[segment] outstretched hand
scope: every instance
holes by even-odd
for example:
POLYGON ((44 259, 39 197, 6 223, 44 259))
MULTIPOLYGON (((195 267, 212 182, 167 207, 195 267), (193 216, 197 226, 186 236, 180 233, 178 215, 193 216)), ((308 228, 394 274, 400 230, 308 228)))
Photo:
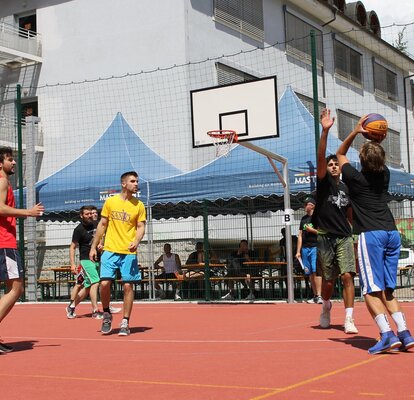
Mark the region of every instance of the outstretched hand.
POLYGON ((326 108, 321 111, 320 120, 320 122, 322 126, 323 130, 328 130, 331 128, 335 121, 335 117, 332 117, 331 119, 331 113, 330 109, 326 109, 326 108))
POLYGON ((30 216, 35 217, 37 217, 42 216, 45 210, 44 206, 40 203, 39 203, 35 205, 29 210, 30 216))

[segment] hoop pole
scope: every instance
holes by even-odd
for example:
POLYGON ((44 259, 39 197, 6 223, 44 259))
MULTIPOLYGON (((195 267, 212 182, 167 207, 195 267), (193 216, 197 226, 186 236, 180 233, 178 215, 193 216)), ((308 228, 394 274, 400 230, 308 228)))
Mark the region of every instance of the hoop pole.
MULTIPOLYGON (((271 165, 281 182, 284 188, 284 206, 285 212, 290 211, 290 194, 289 179, 288 160, 285 158, 279 155, 257 146, 249 142, 236 142, 240 145, 267 157, 271 165), (280 174, 272 160, 275 160, 281 163, 283 167, 283 178, 280 174)), ((286 245, 287 277, 288 303, 294 303, 293 267, 293 263, 291 227, 290 223, 287 223, 285 227, 286 231, 286 245)))

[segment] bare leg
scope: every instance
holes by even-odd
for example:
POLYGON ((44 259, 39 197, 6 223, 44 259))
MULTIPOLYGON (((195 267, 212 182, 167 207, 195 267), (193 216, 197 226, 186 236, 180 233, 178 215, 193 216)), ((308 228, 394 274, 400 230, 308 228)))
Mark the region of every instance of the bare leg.
POLYGON ((8 291, 0 300, 0 322, 6 317, 13 307, 16 302, 22 294, 24 290, 23 285, 23 279, 14 279, 6 281, 6 286, 8 291))
POLYGON ((99 308, 97 299, 98 297, 98 293, 99 283, 95 283, 94 285, 93 283, 89 289, 89 294, 93 311, 97 311, 99 308))
POLYGON ((333 292, 334 286, 334 281, 322 279, 322 283, 321 294, 322 298, 326 301, 330 300, 331 297, 333 292))
POLYGON ((109 280, 102 280, 100 286, 100 293, 102 305, 104 309, 109 308, 110 300, 110 295, 111 283, 113 283, 109 280))
POLYGON ((133 284, 129 283, 124 283, 123 288, 124 294, 123 303, 124 313, 124 317, 125 317, 129 318, 131 314, 133 305, 134 295, 133 284))
POLYGON ((355 291, 354 287, 354 283, 352 274, 348 273, 344 273, 341 277, 342 278, 343 290, 343 294, 344 304, 345 308, 353 308, 354 306, 355 291))

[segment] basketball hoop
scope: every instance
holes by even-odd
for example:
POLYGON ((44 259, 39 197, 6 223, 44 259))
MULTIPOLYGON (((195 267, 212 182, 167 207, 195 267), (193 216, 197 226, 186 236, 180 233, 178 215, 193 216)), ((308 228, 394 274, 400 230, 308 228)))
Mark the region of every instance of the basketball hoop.
POLYGON ((238 138, 236 131, 232 130, 214 130, 206 132, 211 138, 216 150, 216 157, 224 156, 227 157, 231 148, 232 142, 237 142, 238 138))

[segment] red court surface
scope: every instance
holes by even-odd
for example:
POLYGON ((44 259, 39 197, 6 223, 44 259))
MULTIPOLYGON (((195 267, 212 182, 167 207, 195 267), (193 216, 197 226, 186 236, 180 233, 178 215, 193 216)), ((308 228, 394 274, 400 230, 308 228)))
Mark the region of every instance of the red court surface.
MULTIPOLYGON (((177 303, 135 303, 131 323, 131 336, 119 338, 117 331, 122 314, 114 315, 114 333, 105 337, 99 333, 101 321, 90 318, 89 304, 83 304, 77 308, 78 318, 71 320, 66 319, 65 304, 18 304, 0 326, 0 333, 4 342, 15 346, 15 352, 0 355, 0 399, 24 399, 123 399, 238 400, 285 399, 413 399, 414 395, 414 352, 369 356, 366 349, 374 344, 377 331, 363 303, 356 304, 355 317, 360 333, 356 335, 344 335, 342 328, 344 311, 341 303, 335 303, 332 312, 332 329, 323 330, 316 327, 321 305, 301 304, 193 304, 181 302, 177 303)), ((414 303, 403 303, 409 324, 414 327, 414 303)))

